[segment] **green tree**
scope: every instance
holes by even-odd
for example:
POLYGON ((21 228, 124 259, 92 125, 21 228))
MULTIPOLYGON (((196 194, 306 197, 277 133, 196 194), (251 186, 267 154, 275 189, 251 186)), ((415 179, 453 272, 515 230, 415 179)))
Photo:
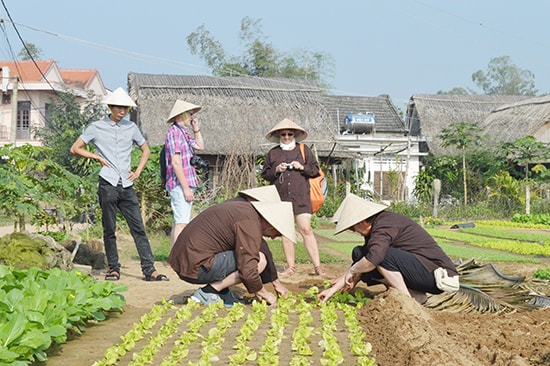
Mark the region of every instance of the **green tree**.
POLYGON ((76 216, 88 208, 95 200, 95 184, 76 176, 51 160, 51 152, 50 148, 33 146, 27 144, 22 146, 5 145, 0 147, 0 198, 0 211, 14 220, 14 230, 19 223, 19 230, 24 230, 26 219, 30 219, 32 224, 39 225, 50 224, 63 222, 76 216), (52 216, 48 209, 56 211, 56 216, 52 216))
POLYGON ((452 146, 455 147, 461 151, 462 161, 463 184, 464 200, 464 207, 467 207, 467 177, 466 154, 467 150, 473 143, 478 142, 481 138, 481 130, 475 123, 463 122, 459 122, 457 123, 452 123, 449 128, 442 129, 442 133, 438 136, 443 140, 442 147, 452 146))
POLYGON ((245 17, 241 20, 240 39, 245 48, 244 53, 240 56, 228 56, 221 43, 217 41, 204 25, 199 27, 187 37, 187 43, 192 54, 198 54, 212 70, 213 75, 222 76, 280 77, 313 80, 323 91, 331 88, 326 79, 333 76, 334 60, 328 55, 323 53, 304 50, 286 54, 276 49, 271 43, 267 42, 261 27, 261 19, 253 19, 245 17))
POLYGON ((524 175, 526 191, 525 192, 526 214, 530 214, 530 197, 529 174, 530 170, 528 165, 543 162, 550 158, 550 144, 538 141, 532 136, 526 136, 510 143, 504 143, 502 147, 504 152, 509 160, 521 166, 524 166, 524 175))
POLYGON ((70 148, 74 142, 81 134, 86 126, 92 122, 103 117, 104 113, 103 106, 100 104, 99 97, 95 96, 93 92, 89 91, 87 100, 81 105, 77 99, 77 96, 69 92, 59 92, 57 97, 50 105, 49 113, 46 117, 45 127, 39 128, 35 131, 36 136, 42 139, 44 145, 52 150, 52 159, 58 164, 64 167, 73 173, 82 176, 88 176, 94 169, 91 159, 83 159, 69 153, 70 148))
POLYGON ((520 202, 520 194, 521 186, 519 181, 515 179, 505 170, 501 170, 488 180, 488 185, 490 188, 490 200, 495 203, 496 206, 507 207, 508 214, 521 207, 520 202))
MULTIPOLYGON (((170 199, 167 199, 167 193, 160 180, 159 161, 159 156, 162 146, 151 146, 151 155, 143 171, 138 179, 134 181, 134 185, 140 204, 142 218, 147 228, 156 231, 164 231, 169 235, 172 225, 172 216, 170 204, 170 199)), ((132 167, 137 167, 142 153, 139 147, 135 146, 131 153, 132 167)), ((195 192, 196 196, 198 196, 198 192, 195 192)))
POLYGON ((39 60, 42 56, 42 50, 34 44, 25 42, 23 48, 19 51, 18 56, 19 59, 24 61, 33 60, 39 60))
POLYGON ((531 71, 522 69, 511 63, 510 56, 502 56, 491 59, 486 72, 479 70, 472 74, 472 81, 487 94, 492 95, 520 95, 535 96, 537 93, 534 80, 535 76, 531 71))
POLYGON ((440 196, 457 196, 457 192, 461 195, 462 187, 458 170, 459 160, 456 156, 442 155, 439 156, 429 155, 423 159, 423 167, 415 179, 415 185, 414 194, 420 202, 431 205, 433 197, 433 189, 432 184, 434 179, 439 179, 441 182, 441 189, 440 196))

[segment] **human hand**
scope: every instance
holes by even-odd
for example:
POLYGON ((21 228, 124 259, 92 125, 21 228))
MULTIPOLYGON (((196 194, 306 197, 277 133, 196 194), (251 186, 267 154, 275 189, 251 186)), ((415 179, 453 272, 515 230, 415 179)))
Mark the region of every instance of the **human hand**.
POLYGON ((317 295, 317 300, 322 303, 324 303, 337 292, 342 289, 346 286, 346 275, 344 274, 332 282, 332 286, 329 288, 324 290, 317 295))
POLYGON ((274 289, 279 296, 286 298, 288 294, 288 289, 277 279, 272 282, 274 289))
POLYGON ((199 120, 194 116, 193 115, 190 119, 190 122, 192 127, 194 131, 198 131, 200 128, 199 120))
POLYGON ((256 296, 260 301, 265 300, 268 305, 276 305, 276 301, 277 301, 276 297, 271 293, 265 289, 265 287, 264 286, 261 290, 256 293, 256 296))
POLYGON ((304 170, 304 166, 299 162, 297 161, 293 161, 289 164, 292 166, 292 169, 299 170, 303 171, 304 170))
POLYGON ((194 201, 194 195, 193 191, 189 188, 184 188, 183 190, 185 199, 187 202, 191 202, 194 201))
POLYGON ((133 181, 137 179, 138 177, 139 179, 140 174, 136 171, 137 172, 131 171, 129 171, 127 177, 128 180, 133 181))
POLYGON ((102 167, 103 166, 104 166, 109 168, 110 166, 110 165, 103 157, 99 156, 98 155, 97 159, 102 167))
POLYGON ((317 296, 317 300, 321 303, 325 303, 339 290, 334 286, 331 287, 331 288, 321 291, 317 296))
POLYGON ((358 274, 354 274, 351 270, 349 270, 343 275, 344 279, 344 287, 341 289, 345 291, 350 291, 354 289, 359 281, 360 281, 360 277, 358 274))
POLYGON ((277 165, 275 170, 280 173, 285 172, 288 168, 287 163, 284 163, 284 162, 277 165))

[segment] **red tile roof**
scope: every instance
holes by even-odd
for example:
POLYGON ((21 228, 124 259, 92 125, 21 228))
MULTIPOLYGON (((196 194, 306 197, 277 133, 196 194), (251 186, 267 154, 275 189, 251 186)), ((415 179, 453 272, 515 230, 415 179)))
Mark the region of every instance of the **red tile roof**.
MULTIPOLYGON (((32 61, 17 61, 17 63, 12 61, 0 61, 0 67, 9 67, 10 71, 10 77, 17 75, 20 81, 29 83, 36 82, 45 82, 43 75, 46 75, 53 67, 57 67, 55 60, 40 60, 35 63, 32 61)), ((98 71, 90 69, 58 69, 59 72, 63 80, 68 86, 76 88, 85 89, 89 86, 89 84, 98 73, 98 71)))
POLYGON ((17 63, 10 61, 0 61, 0 67, 9 67, 10 71, 10 77, 17 75, 21 82, 39 82, 44 81, 42 74, 46 74, 55 63, 55 61, 51 60, 45 61, 36 61, 36 65, 31 61, 17 61, 17 63), (38 70, 36 66, 38 66, 38 70))
POLYGON ((60 70, 60 73, 65 83, 70 86, 76 88, 84 89, 88 89, 89 84, 97 74, 97 70, 85 70, 83 69, 79 70, 76 69, 72 70, 60 70))

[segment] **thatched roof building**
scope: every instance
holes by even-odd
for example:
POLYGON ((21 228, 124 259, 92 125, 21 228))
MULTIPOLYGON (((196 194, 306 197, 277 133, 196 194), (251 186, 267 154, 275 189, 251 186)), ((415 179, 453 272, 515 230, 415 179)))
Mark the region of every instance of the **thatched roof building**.
POLYGON ((309 135, 307 143, 315 143, 320 156, 328 154, 334 145, 335 130, 333 124, 322 103, 321 93, 312 81, 287 79, 273 79, 246 77, 224 77, 146 74, 130 73, 128 77, 128 88, 130 96, 135 100, 139 107, 132 119, 137 122, 151 145, 162 145, 167 127, 166 119, 175 100, 180 99, 202 106, 199 116, 204 139, 206 144, 205 155, 226 155, 238 149, 247 149, 246 153, 264 154, 274 145, 265 139, 267 132, 283 118, 288 117, 308 131, 309 135))
POLYGON ((550 143, 550 96, 545 96, 528 99, 520 102, 499 107, 492 111, 488 117, 482 122, 481 126, 484 130, 484 134, 491 143, 513 142, 520 138, 530 135, 535 137, 538 141, 550 143))
MULTIPOLYGON (((389 96, 367 97, 324 96, 312 81, 279 78, 227 77, 141 74, 130 73, 128 79, 129 94, 138 106, 131 117, 139 126, 151 145, 162 145, 167 127, 166 121, 175 99, 181 99, 202 106, 199 116, 206 149, 199 154, 208 160, 214 174, 214 183, 230 181, 235 166, 244 173, 246 161, 256 162, 255 157, 264 156, 274 144, 266 140, 265 136, 272 127, 285 117, 290 118, 306 130, 310 136, 305 142, 310 145, 314 144, 319 158, 335 169, 345 158, 357 158, 369 171, 368 177, 380 177, 372 187, 379 192, 382 199, 390 192, 382 194, 381 181, 388 181, 388 170, 402 169, 408 192, 412 192, 414 187, 412 178, 418 170, 418 142, 407 139, 405 126, 389 96), (373 112, 376 116, 375 133, 357 135, 353 134, 342 135, 339 127, 347 113, 373 112), (404 164, 403 159, 408 159, 411 164, 404 164), (397 159, 399 153, 403 154, 397 159)), ((256 167, 248 165, 250 173, 247 177, 237 177, 238 185, 244 186, 255 181, 256 167)))
POLYGON ((413 95, 410 99, 407 105, 406 118, 405 122, 412 136, 423 136, 430 140, 425 148, 435 154, 442 154, 451 150, 440 147, 442 142, 438 136, 444 128, 449 127, 452 123, 459 122, 475 123, 481 126, 484 120, 495 110, 500 107, 529 99, 527 96, 506 96, 484 95, 452 95, 443 94, 439 95, 413 95))

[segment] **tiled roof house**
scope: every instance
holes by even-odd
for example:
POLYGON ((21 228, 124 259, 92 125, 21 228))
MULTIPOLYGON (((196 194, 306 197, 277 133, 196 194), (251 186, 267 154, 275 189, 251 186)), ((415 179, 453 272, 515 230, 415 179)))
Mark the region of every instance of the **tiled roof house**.
POLYGON ((42 60, 40 61, 0 61, 1 90, 2 94, 0 109, 0 145, 11 143, 18 145, 29 143, 35 145, 41 145, 40 141, 33 135, 32 130, 44 126, 48 115, 48 111, 58 92, 69 91, 76 95, 78 100, 84 102, 88 97, 88 91, 93 91, 96 96, 102 97, 108 94, 98 70, 68 70, 60 69, 54 60, 42 60), (15 119, 11 117, 15 114, 15 119))

